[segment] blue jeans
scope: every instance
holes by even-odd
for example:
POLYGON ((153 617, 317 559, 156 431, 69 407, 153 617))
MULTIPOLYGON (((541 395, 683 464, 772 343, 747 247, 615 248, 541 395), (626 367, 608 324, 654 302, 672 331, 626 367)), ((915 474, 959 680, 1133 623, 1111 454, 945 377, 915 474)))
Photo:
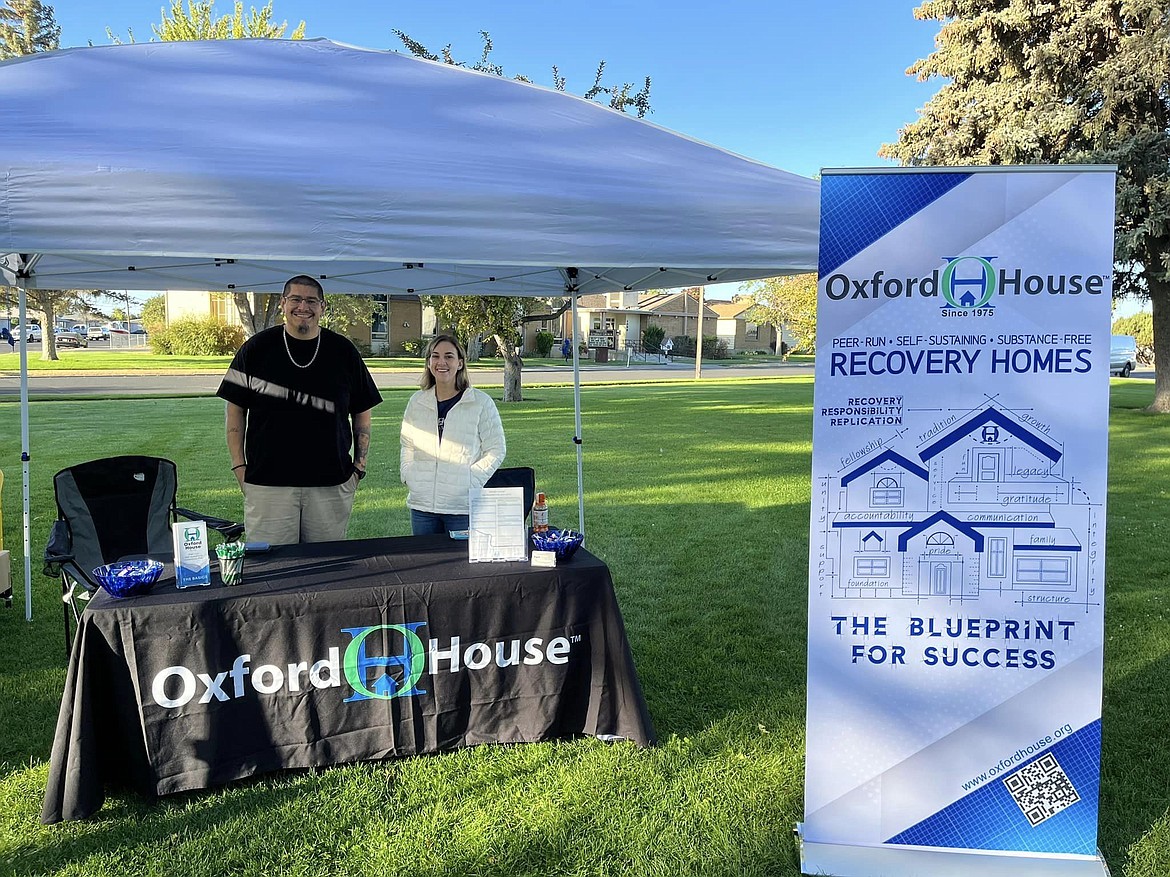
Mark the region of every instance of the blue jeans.
POLYGON ((432 513, 410 508, 412 535, 425 535, 449 533, 454 530, 469 530, 469 515, 432 513))

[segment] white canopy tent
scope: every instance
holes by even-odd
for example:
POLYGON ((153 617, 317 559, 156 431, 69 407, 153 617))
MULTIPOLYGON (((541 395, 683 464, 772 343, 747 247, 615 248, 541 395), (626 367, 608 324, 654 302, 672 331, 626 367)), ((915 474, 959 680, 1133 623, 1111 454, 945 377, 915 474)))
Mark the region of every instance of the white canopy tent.
MULTIPOLYGON (((321 40, 230 40, 217 42, 149 43, 69 49, 0 62, 0 269, 7 284, 24 288, 166 289, 278 291, 288 277, 301 272, 320 277, 328 292, 563 296, 729 282, 816 270, 819 191, 816 182, 749 160, 565 93, 438 63, 321 40)), ((27 359, 21 336, 26 598, 30 587, 27 359)))

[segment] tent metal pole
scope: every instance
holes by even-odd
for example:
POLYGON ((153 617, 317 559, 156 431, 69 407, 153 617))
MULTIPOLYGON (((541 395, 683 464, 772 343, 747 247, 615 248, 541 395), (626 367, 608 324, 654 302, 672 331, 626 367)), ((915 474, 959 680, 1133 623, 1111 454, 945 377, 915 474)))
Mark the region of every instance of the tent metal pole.
POLYGON ((695 361, 694 379, 697 380, 701 379, 702 373, 702 344, 703 338, 702 334, 705 286, 699 286, 698 291, 697 337, 695 361))
MULTIPOLYGON (((23 283, 18 286, 18 308, 20 327, 20 340, 19 355, 21 379, 20 386, 21 420, 21 437, 23 536, 24 564, 25 617, 26 622, 32 622, 31 564, 30 464, 30 451, 28 372, 27 344, 28 334, 26 318, 26 288, 23 283)), ((42 326, 42 339, 44 330, 42 326)))
POLYGON ((578 295, 574 283, 571 291, 573 340, 572 349, 573 355, 574 389, 575 427, 574 441, 576 445, 578 492, 579 533, 585 534, 584 515, 583 486, 583 448, 581 435, 582 429, 580 390, 580 362, 578 332, 578 295))

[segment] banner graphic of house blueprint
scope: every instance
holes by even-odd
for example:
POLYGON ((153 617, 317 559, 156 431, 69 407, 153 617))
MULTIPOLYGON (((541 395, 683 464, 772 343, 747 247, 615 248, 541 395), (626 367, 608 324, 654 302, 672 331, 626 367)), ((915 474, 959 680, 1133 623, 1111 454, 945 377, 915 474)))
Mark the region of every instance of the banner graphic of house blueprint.
POLYGON ((1101 706, 1114 169, 1093 167, 827 171, 823 174, 812 476, 805 820, 800 827, 804 871, 843 875, 1098 875, 1106 873, 1096 848, 1101 706))

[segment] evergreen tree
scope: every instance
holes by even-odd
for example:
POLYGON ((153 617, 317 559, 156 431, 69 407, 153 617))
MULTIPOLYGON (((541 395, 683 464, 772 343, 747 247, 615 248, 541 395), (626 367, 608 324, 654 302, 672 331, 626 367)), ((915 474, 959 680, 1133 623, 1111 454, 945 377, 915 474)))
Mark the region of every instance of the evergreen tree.
MULTIPOLYGON (((1118 165, 1114 294, 1148 295, 1153 309, 1154 347, 1160 361, 1170 363, 1170 0, 1066 0, 1042 4, 1030 0, 926 0, 914 11, 917 18, 941 21, 936 51, 907 70, 923 81, 938 77, 948 81, 920 112, 920 118, 901 129, 897 142, 884 145, 880 154, 911 166, 984 164, 1101 163, 1118 165)), ((1170 413, 1170 368, 1158 371, 1151 410, 1170 413)))
POLYGON ((60 28, 56 23, 52 6, 43 5, 39 0, 11 0, 0 7, 0 60, 59 49, 60 28))

